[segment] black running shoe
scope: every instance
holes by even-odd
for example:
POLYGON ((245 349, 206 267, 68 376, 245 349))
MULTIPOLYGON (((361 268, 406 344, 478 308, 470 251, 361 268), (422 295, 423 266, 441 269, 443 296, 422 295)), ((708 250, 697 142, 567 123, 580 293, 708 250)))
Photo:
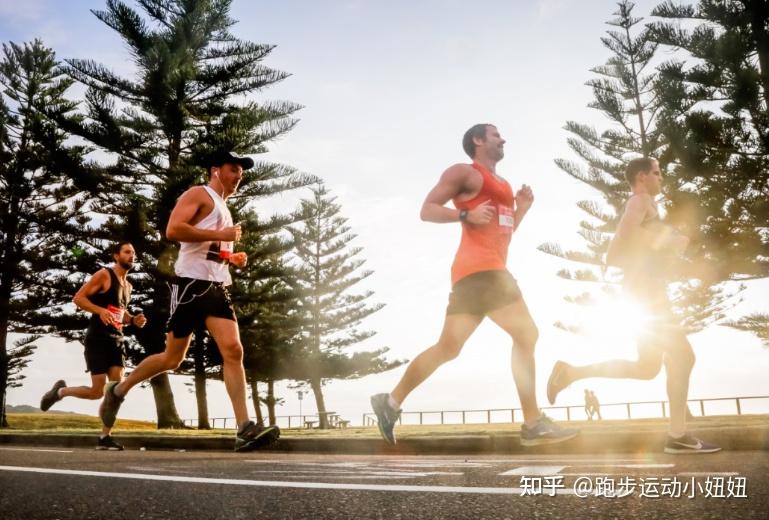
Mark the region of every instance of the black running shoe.
POLYGON ((396 441, 394 433, 394 428, 400 417, 402 411, 393 409, 389 403, 389 394, 385 393, 371 396, 370 400, 372 408, 376 415, 379 431, 383 438, 389 443, 395 445, 396 441))
POLYGON ((114 389, 118 382, 114 381, 110 381, 105 384, 104 391, 104 396, 99 408, 99 415, 104 425, 108 428, 112 428, 116 420, 117 414, 124 399, 123 397, 119 397, 114 393, 114 389))
POLYGON ((280 436, 280 429, 276 426, 269 426, 265 427, 257 424, 250 420, 249 423, 237 432, 234 451, 239 452, 250 451, 268 446, 276 442, 280 436))
POLYGON ((707 443, 687 433, 681 437, 676 439, 667 434, 667 440, 663 451, 668 454, 704 454, 718 452, 721 448, 713 444, 707 443))
POLYGON ((46 411, 51 408, 51 406, 62 399, 58 394, 58 390, 67 386, 64 380, 58 380, 49 391, 45 393, 41 399, 40 406, 41 411, 46 411))
POLYGON ((121 451, 125 450, 123 446, 115 441, 109 434, 107 436, 99 438, 95 449, 98 450, 121 451))

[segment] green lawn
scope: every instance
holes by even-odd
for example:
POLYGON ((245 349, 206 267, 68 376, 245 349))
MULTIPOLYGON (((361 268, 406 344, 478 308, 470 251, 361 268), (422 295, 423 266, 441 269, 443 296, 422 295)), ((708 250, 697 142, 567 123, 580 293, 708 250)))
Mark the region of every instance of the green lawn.
MULTIPOLYGON (((0 429, 0 434, 36 432, 69 434, 80 433, 93 433, 101 428, 98 417, 74 414, 34 413, 8 413, 9 429, 0 429)), ((415 436, 436 435, 446 436, 459 435, 480 435, 518 433, 521 424, 493 423, 494 424, 416 425, 403 425, 397 427, 397 435, 402 438, 415 436)), ((154 422, 123 419, 118 419, 114 432, 121 434, 149 435, 230 436, 235 432, 230 429, 202 430, 192 429, 170 430, 157 430, 154 422)), ((621 420, 593 421, 573 421, 569 424, 583 429, 583 431, 639 430, 657 431, 665 427, 667 421, 663 419, 640 419, 631 421, 621 420)), ((720 416, 696 417, 692 422, 693 428, 739 428, 769 425, 769 415, 753 415, 735 416, 720 416)), ((322 430, 293 428, 283 430, 284 436, 299 437, 330 437, 347 438, 378 437, 379 433, 377 427, 350 427, 345 429, 322 430)))

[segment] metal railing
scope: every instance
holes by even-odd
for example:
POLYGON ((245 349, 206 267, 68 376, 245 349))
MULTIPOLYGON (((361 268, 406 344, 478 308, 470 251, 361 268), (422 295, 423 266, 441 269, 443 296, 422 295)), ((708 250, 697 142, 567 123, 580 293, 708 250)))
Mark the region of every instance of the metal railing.
MULTIPOLYGON (((509 414, 511 423, 516 423, 516 414, 522 419, 522 408, 512 409, 484 409, 460 410, 402 411, 399 423, 403 424, 403 416, 417 416, 419 425, 425 424, 425 417, 440 417, 440 424, 477 424, 492 423, 492 414, 500 415, 500 413, 509 414), (485 422, 477 422, 467 423, 467 416, 472 415, 485 415, 485 422), (461 417, 461 422, 445 422, 447 417, 461 417)), ((701 416, 707 416, 705 402, 728 401, 734 401, 736 415, 743 415, 743 408, 741 401, 760 399, 765 399, 769 402, 769 396, 742 396, 738 397, 730 397, 699 399, 688 399, 689 404, 698 403, 701 416)), ((643 401, 639 402, 624 402, 603 404, 599 405, 602 410, 619 407, 625 407, 627 419, 632 419, 632 408, 641 405, 656 405, 660 407, 661 417, 668 417, 669 401, 643 401)), ((566 421, 572 420, 572 409, 584 410, 585 405, 567 405, 540 408, 544 411, 565 411, 566 421)), ((378 424, 373 413, 363 413, 362 420, 363 426, 372 426, 378 424)), ((769 403, 764 412, 769 414, 769 403)))
MULTIPOLYGON (((335 412, 325 412, 320 414, 284 415, 280 416, 276 416, 276 422, 279 427, 288 429, 293 427, 296 428, 311 428, 320 423, 320 416, 325 414, 328 418, 328 424, 333 428, 339 427, 347 424, 350 421, 345 421, 335 412)), ((218 417, 216 418, 209 418, 209 424, 212 429, 234 429, 238 426, 234 417, 218 417)), ((184 419, 183 422, 186 426, 197 427, 198 419, 184 419)))

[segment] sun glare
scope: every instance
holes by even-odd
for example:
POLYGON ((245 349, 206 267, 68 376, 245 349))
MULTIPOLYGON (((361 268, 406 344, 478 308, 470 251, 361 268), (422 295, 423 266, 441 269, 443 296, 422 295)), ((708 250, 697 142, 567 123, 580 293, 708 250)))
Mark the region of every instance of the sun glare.
POLYGON ((580 328, 586 339, 599 348, 609 350, 616 353, 617 348, 630 347, 635 348, 635 343, 640 333, 651 324, 652 317, 640 303, 624 295, 602 298, 593 305, 583 308, 581 313, 580 328))

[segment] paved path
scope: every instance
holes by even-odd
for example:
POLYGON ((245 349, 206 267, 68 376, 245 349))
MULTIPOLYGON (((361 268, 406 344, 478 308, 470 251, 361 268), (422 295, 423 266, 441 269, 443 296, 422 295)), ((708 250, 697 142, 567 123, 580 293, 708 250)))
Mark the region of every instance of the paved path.
POLYGON ((763 518, 769 507, 769 452, 726 452, 702 456, 636 455, 577 455, 428 457, 285 454, 266 452, 248 454, 165 451, 98 452, 89 449, 0 446, 0 517, 5 519, 166 518, 529 518, 547 516, 572 518, 763 518), (613 495, 628 493, 621 499, 613 495))

